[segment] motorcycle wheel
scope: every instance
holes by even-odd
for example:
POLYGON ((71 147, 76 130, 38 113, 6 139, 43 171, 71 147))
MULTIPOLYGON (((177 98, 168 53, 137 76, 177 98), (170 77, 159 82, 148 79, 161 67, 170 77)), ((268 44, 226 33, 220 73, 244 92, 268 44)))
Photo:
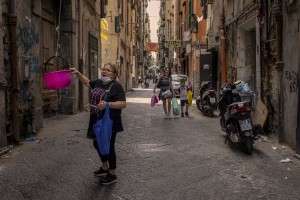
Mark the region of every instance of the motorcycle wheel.
POLYGON ((246 139, 245 137, 245 140, 243 144, 243 151, 247 154, 252 154, 253 150, 253 143, 251 138, 247 137, 246 139))
POLYGON ((206 114, 210 111, 208 110, 203 109, 203 106, 201 106, 201 102, 199 99, 198 103, 196 100, 197 108, 204 114, 206 114))
POLYGON ((200 111, 205 114, 209 111, 206 110, 205 111, 201 105, 201 101, 199 100, 197 101, 196 102, 197 107, 199 110, 200 111))
POLYGON ((198 110, 202 112, 200 106, 201 108, 200 104, 200 100, 196 100, 196 103, 198 110))

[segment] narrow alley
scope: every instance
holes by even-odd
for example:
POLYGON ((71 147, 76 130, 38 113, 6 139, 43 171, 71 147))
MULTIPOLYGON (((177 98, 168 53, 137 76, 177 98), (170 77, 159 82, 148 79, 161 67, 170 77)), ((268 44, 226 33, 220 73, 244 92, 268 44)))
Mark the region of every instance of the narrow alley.
POLYGON ((218 115, 213 118, 203 116, 193 104, 190 110, 190 118, 175 117, 165 120, 161 102, 154 107, 150 107, 150 97, 153 89, 135 89, 127 93, 127 106, 122 112, 124 131, 117 135, 116 149, 117 153, 117 170, 118 182, 108 186, 99 185, 99 177, 93 176, 93 171, 99 167, 100 162, 91 140, 86 138, 86 133, 89 115, 87 111, 73 115, 58 115, 46 119, 43 131, 38 134, 38 140, 26 142, 22 145, 14 148, 8 153, 3 155, 0 160, 0 191, 2 200, 38 199, 40 200, 53 199, 99 199, 110 200, 119 199, 138 200, 159 199, 163 200, 204 199, 271 199, 276 200, 299 199, 300 193, 298 188, 300 181, 299 169, 300 163, 293 155, 293 150, 288 147, 278 143, 272 136, 262 138, 254 144, 254 151, 252 155, 246 155, 235 145, 224 142, 225 136, 220 128, 218 115), (287 163, 279 162, 288 158, 293 161, 287 163))

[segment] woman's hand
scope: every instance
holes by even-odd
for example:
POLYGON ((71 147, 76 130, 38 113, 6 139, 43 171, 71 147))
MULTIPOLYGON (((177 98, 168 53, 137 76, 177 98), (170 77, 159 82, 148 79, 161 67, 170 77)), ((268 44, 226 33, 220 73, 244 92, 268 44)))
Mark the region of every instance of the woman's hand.
POLYGON ((72 74, 76 74, 79 79, 82 83, 88 87, 90 87, 89 82, 91 81, 81 73, 75 68, 70 68, 70 70, 72 74))
POLYGON ((78 74, 78 70, 75 68, 70 68, 71 73, 74 74, 78 74))
POLYGON ((106 107, 106 103, 108 102, 104 101, 100 101, 97 105, 97 106, 100 110, 104 110, 106 107))

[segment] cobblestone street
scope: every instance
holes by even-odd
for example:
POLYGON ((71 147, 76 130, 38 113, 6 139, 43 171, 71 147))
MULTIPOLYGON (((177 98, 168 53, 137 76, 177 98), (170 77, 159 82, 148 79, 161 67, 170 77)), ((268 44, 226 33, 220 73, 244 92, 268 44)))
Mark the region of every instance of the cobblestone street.
POLYGON ((38 141, 26 142, 22 145, 14 148, 0 159, 0 191, 2 200, 23 199, 100 199, 109 200, 118 199, 139 200, 162 199, 166 200, 199 199, 276 199, 280 200, 291 199, 299 199, 300 194, 299 190, 300 178, 299 172, 300 166, 300 161, 293 157, 294 151, 283 144, 275 143, 276 139, 271 136, 267 139, 261 139, 254 144, 254 152, 250 156, 243 153, 236 145, 224 143, 225 135, 220 129, 219 117, 210 118, 203 116, 193 103, 189 118, 174 117, 165 120, 161 102, 153 108, 150 107, 150 98, 152 89, 136 89, 127 93, 127 106, 123 111, 123 122, 125 130, 117 135, 116 149, 117 153, 117 168, 118 182, 109 186, 103 186, 99 184, 99 178, 93 176, 93 171, 99 167, 100 162, 91 140, 86 139, 86 132, 89 115, 88 111, 72 115, 58 115, 44 120, 44 130, 38 134, 38 141), (287 158, 292 159, 291 163, 280 163, 280 161, 287 158))

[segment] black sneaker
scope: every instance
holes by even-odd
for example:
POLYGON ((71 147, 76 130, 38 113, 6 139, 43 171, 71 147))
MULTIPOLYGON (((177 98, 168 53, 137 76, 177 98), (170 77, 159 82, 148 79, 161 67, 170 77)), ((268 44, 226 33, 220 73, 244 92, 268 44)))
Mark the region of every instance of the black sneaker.
POLYGON ((103 185, 109 185, 117 181, 117 176, 115 175, 113 175, 109 173, 107 173, 107 175, 99 182, 103 185))
POLYGON ((185 116, 188 117, 189 117, 189 116, 188 112, 185 112, 185 116))
POLYGON ((100 169, 95 171, 94 170, 94 175, 99 177, 104 176, 108 174, 108 170, 105 170, 100 167, 100 169))
POLYGON ((184 113, 181 113, 181 117, 184 117, 184 113))

